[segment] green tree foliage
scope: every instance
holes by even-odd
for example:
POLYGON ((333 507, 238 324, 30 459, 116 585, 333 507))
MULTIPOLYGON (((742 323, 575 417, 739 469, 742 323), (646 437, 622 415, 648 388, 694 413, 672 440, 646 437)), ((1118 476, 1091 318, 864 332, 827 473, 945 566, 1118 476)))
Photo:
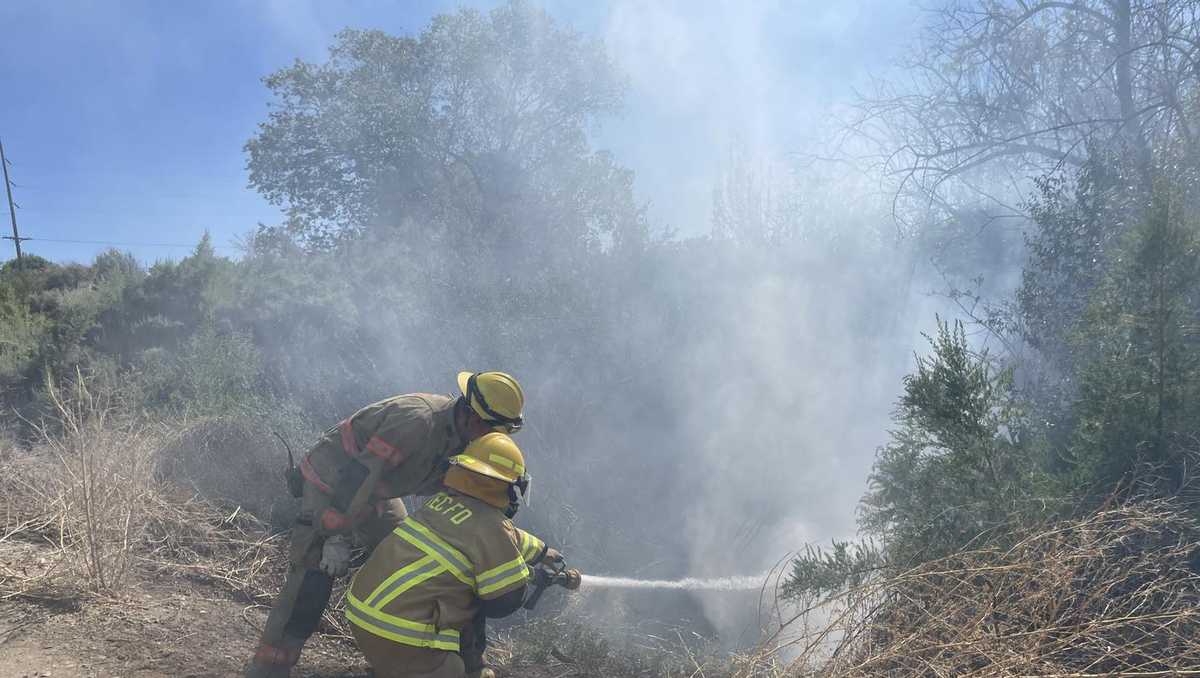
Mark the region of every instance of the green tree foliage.
POLYGON ((884 568, 904 568, 954 552, 972 541, 1003 537, 1003 529, 1041 504, 1031 504, 1031 493, 1043 483, 1039 478, 1037 448, 1028 437, 1028 413, 1012 388, 1012 370, 998 368, 987 352, 973 349, 962 324, 939 320, 937 333, 929 338, 931 354, 917 357, 915 372, 904 378, 904 392, 897 405, 890 442, 878 450, 868 490, 860 505, 860 527, 865 534, 879 542, 833 543, 830 549, 809 549, 795 560, 783 593, 795 597, 827 593, 854 584, 884 568))
POLYGON ((1036 227, 1027 238, 1028 262, 1022 273, 1022 283, 1016 299, 1022 324, 1020 330, 1023 338, 1061 369, 1069 371, 1074 362, 1074 348, 1069 341, 1108 265, 1115 243, 1119 241, 1125 225, 1134 211, 1129 203, 1136 201, 1136 192, 1130 190, 1130 181, 1116 164, 1119 158, 1094 156, 1074 176, 1050 175, 1037 180, 1038 192, 1028 205, 1036 227))
POLYGON ((1049 462, 1054 471, 1063 472, 1068 466, 1064 453, 1074 426, 1074 404, 1078 387, 1077 373, 1095 356, 1085 353, 1086 347, 1072 341, 1094 294, 1111 263, 1121 237, 1137 216, 1142 193, 1118 155, 1095 150, 1085 165, 1078 172, 1046 176, 1037 180, 1037 192, 1027 205, 1034 222, 1026 235, 1027 258, 1015 299, 1004 314, 1006 325, 1016 341, 1033 349, 1021 358, 1022 390, 1038 414, 1034 422, 1038 435, 1049 441, 1049 462))
POLYGON ((220 370, 236 370, 259 380, 258 353, 237 343, 238 332, 220 328, 220 314, 232 306, 236 263, 216 255, 206 235, 191 255, 177 262, 159 262, 147 270, 128 254, 111 251, 100 254, 91 265, 55 264, 36 257, 26 257, 19 268, 11 261, 0 270, 0 383, 4 384, 3 403, 33 420, 44 403, 40 390, 47 374, 73 373, 76 368, 110 379, 113 385, 137 394, 132 400, 145 408, 200 413, 231 409, 228 402, 222 403, 216 391, 227 391, 231 397, 247 399, 249 390, 236 388, 235 381, 220 382, 220 370))
POLYGON ((156 411, 174 414, 198 414, 260 415, 272 405, 272 400, 262 381, 264 377, 258 350, 249 336, 243 333, 222 333, 209 324, 201 327, 175 350, 153 348, 141 353, 130 375, 139 402, 156 411))
POLYGON ((238 290, 246 302, 229 317, 238 326, 251 328, 276 391, 299 396, 313 411, 343 410, 359 402, 364 392, 383 395, 431 370, 428 355, 458 356, 454 370, 466 364, 545 365, 532 338, 576 356, 605 354, 610 319, 596 309, 614 307, 627 282, 607 288, 590 285, 589 278, 626 265, 648 241, 644 219, 632 196, 632 174, 589 145, 588 132, 619 107, 624 85, 598 42, 556 24, 548 15, 524 2, 512 2, 485 14, 471 9, 437 17, 418 36, 398 37, 370 31, 341 32, 324 64, 297 63, 267 79, 277 107, 247 146, 251 184, 289 212, 286 230, 263 229, 255 236, 238 290))
POLYGON ((861 511, 861 525, 868 534, 880 536, 891 560, 903 564, 943 555, 1008 522, 1014 514, 1020 512, 1030 486, 1032 467, 1030 451, 1024 438, 1026 414, 1011 389, 1011 372, 995 368, 986 352, 974 352, 961 325, 940 321, 936 336, 930 338, 932 354, 917 358, 916 371, 904 379, 904 393, 898 405, 891 442, 880 450, 861 511))
POLYGON ((111 308, 114 314, 102 318, 103 334, 96 337, 97 347, 104 352, 120 356, 127 361, 140 352, 155 347, 173 348, 187 340, 196 327, 213 319, 214 309, 221 304, 227 304, 232 293, 233 262, 215 254, 207 233, 191 255, 177 262, 158 262, 134 285, 126 287, 120 304, 111 308))
POLYGON ((1190 212, 1186 194, 1163 178, 1145 215, 1121 240, 1070 341, 1077 353, 1091 358, 1078 372, 1079 389, 1074 406, 1076 420, 1069 456, 1075 486, 1097 498, 1114 491, 1131 492, 1134 471, 1153 469, 1158 493, 1170 496, 1182 488, 1200 430, 1200 343, 1196 342, 1200 319, 1200 256, 1194 212, 1190 212))
POLYGON ((85 347, 85 339, 111 290, 104 280, 98 280, 94 268, 76 264, 58 265, 36 256, 27 256, 19 263, 11 260, 0 269, 0 333, 3 339, 0 349, 0 377, 5 387, 4 397, 11 405, 19 407, 31 401, 44 378, 44 370, 51 366, 83 363, 90 359, 85 347))
POLYGON ((1200 304, 1200 248, 1195 197, 1187 163, 1157 172, 1152 195, 1139 205, 1141 193, 1128 182, 1119 157, 1097 157, 1071 181, 1058 178, 1040 181, 1041 197, 1032 204, 1037 230, 1029 237, 1030 255, 1014 309, 1018 336, 1037 350, 1032 359, 1020 363, 1010 354, 1003 363, 973 350, 962 325, 941 323, 929 356, 918 359, 915 372, 906 378, 889 444, 880 449, 860 515, 863 532, 879 539, 883 551, 850 552, 845 544, 830 551, 811 551, 794 560, 788 592, 793 595, 833 590, 853 582, 879 558, 890 567, 901 567, 943 556, 975 540, 1005 540, 1009 527, 1071 511, 1086 510, 1105 502, 1195 495, 1189 484, 1200 438, 1200 304), (1028 375, 1019 383, 1012 378, 1019 369, 1028 375))
POLYGON ((630 174, 588 146, 587 128, 619 107, 623 85, 598 42, 555 24, 544 12, 517 0, 485 14, 472 9, 438 17, 417 37, 393 37, 377 31, 340 32, 326 64, 297 63, 272 75, 265 81, 276 97, 276 108, 247 146, 251 184, 272 202, 288 208, 292 232, 317 245, 350 232, 378 229, 418 250, 436 245, 483 247, 515 256, 562 255, 564 243, 578 248, 636 235, 637 219, 629 193, 630 174))
POLYGON ((859 585, 887 567, 883 551, 870 542, 862 541, 858 542, 833 540, 827 549, 809 545, 802 554, 793 559, 788 576, 783 584, 781 592, 785 598, 800 599, 819 597, 859 585))

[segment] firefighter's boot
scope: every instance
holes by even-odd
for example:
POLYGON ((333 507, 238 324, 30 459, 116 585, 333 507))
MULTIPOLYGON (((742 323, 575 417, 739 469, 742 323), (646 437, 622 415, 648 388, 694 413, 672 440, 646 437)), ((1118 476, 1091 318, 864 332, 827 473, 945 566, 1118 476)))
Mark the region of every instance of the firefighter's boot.
POLYGON ((260 645, 244 674, 245 678, 289 678, 292 669, 298 661, 306 639, 289 636, 285 635, 277 645, 272 646, 264 644, 260 645))

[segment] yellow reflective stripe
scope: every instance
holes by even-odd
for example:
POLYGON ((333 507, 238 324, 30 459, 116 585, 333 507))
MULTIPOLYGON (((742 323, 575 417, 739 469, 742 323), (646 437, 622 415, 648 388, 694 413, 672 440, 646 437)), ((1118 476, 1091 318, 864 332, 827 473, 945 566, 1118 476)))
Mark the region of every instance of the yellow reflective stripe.
POLYGON ((529 533, 522 530, 518 529, 520 543, 519 547, 522 555, 526 562, 533 565, 532 561, 540 555, 545 545, 543 541, 529 533))
POLYGON ((519 557, 477 575, 476 580, 481 586, 487 583, 497 575, 508 572, 518 565, 524 566, 524 560, 519 557))
POLYGON ((519 557, 513 560, 480 574, 477 578, 477 594, 483 596, 501 590, 517 582, 525 580, 529 575, 524 557, 519 557))
POLYGON ((437 630, 432 624, 422 624, 390 615, 379 614, 387 619, 382 619, 370 614, 374 610, 358 607, 346 607, 346 617, 348 621, 373 634, 405 645, 456 652, 460 650, 459 634, 456 630, 450 629, 437 630))
POLYGON ((516 465, 514 461, 508 458, 495 454, 489 454, 489 461, 500 464, 511 470, 515 469, 516 465))
POLYGON ((515 472, 517 476, 523 475, 524 471, 524 467, 520 465, 515 461, 503 456, 495 454, 489 454, 489 462, 498 464, 515 472))
POLYGON ((469 586, 474 587, 475 583, 472 573, 473 567, 470 560, 459 551, 442 539, 426 526, 409 517, 404 520, 393 532, 428 555, 438 560, 456 579, 469 586))
POLYGON ((432 556, 427 555, 403 568, 399 569, 377 587, 367 598, 367 605, 373 608, 382 608, 402 593, 423 582, 446 571, 446 567, 432 556))

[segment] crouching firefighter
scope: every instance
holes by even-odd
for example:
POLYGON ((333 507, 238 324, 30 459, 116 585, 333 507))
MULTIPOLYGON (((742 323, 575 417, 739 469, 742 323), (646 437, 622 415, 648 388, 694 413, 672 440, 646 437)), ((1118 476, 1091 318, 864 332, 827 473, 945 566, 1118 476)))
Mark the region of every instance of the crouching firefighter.
MULTIPOLYGON (((444 488, 383 540, 353 579, 347 597, 346 615, 356 641, 373 668, 375 678, 493 678, 495 672, 483 666, 484 618, 508 616, 524 604, 530 568, 542 564, 561 564, 562 557, 538 538, 514 526, 511 520, 528 485, 523 456, 511 439, 502 433, 489 433, 469 444, 461 455, 453 457, 444 479, 444 488)), ((578 572, 559 569, 573 579, 562 585, 576 589, 581 578, 578 572)))
POLYGON ((289 483, 301 499, 300 512, 291 532, 289 570, 284 587, 269 615, 257 649, 245 672, 246 678, 287 678, 303 647, 316 628, 329 600, 334 580, 348 573, 353 540, 371 550, 402 522, 407 514, 401 497, 438 492, 451 459, 473 441, 492 431, 514 432, 521 427, 524 398, 518 382, 509 375, 501 372, 459 373, 460 398, 427 394, 398 395, 365 407, 326 432, 291 473, 289 483))

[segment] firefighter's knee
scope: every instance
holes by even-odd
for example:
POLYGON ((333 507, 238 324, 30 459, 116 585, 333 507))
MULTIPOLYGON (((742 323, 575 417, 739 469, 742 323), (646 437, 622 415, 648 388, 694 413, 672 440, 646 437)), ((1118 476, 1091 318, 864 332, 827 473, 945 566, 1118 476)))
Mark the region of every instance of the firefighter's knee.
POLYGON ((289 547, 289 559, 292 568, 315 568, 319 562, 323 538, 318 532, 313 523, 311 515, 302 512, 293 526, 291 531, 289 547))
POLYGON ((291 616, 285 628, 285 633, 291 637, 308 638, 316 631, 323 613, 328 604, 332 591, 333 581, 329 576, 318 570, 309 569, 304 572, 304 577, 298 591, 291 616))

